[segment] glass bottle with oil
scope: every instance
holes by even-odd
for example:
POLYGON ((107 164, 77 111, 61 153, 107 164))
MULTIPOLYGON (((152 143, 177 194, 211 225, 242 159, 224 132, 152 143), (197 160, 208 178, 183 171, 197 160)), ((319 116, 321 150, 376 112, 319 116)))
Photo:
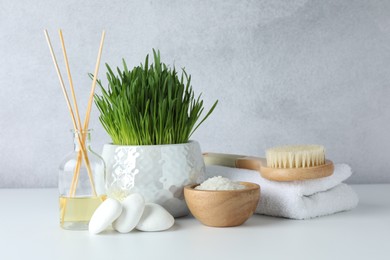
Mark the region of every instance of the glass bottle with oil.
POLYGON ((97 207, 106 199, 105 190, 105 164, 103 159, 91 149, 90 142, 91 130, 86 131, 73 131, 74 146, 74 150, 65 157, 61 163, 59 169, 59 191, 60 221, 60 226, 65 229, 74 230, 84 230, 88 229, 89 221, 97 207))

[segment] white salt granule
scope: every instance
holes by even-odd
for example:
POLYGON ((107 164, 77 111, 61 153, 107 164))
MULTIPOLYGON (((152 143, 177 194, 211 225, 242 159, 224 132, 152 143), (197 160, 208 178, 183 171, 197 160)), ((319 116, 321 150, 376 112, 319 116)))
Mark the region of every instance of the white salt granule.
POLYGON ((202 184, 195 187, 195 189, 202 190, 236 190, 245 189, 245 186, 237 182, 235 182, 221 176, 217 176, 208 179, 202 183, 202 184))

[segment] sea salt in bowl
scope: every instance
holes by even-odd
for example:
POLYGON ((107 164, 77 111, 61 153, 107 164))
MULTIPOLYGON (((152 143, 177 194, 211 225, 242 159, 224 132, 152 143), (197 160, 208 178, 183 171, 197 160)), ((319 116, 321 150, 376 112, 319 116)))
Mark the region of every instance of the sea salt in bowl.
POLYGON ((195 189, 198 184, 186 186, 184 189, 184 196, 188 207, 193 216, 203 224, 208 226, 217 227, 227 227, 238 226, 242 224, 252 216, 257 206, 260 196, 260 186, 256 184, 248 182, 239 182, 246 187, 244 189, 228 190, 203 190, 195 189))

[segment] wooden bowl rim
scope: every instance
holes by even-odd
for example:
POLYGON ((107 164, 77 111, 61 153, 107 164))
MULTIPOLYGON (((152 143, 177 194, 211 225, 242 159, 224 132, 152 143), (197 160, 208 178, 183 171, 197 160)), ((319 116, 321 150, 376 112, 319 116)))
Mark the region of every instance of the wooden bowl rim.
POLYGON ((249 182, 238 182, 241 184, 245 186, 246 187, 245 189, 231 190, 202 190, 194 189, 195 187, 201 185, 199 184, 191 184, 184 187, 184 190, 192 191, 196 192, 213 193, 232 193, 230 192, 237 193, 246 192, 254 190, 260 190, 260 185, 255 183, 249 182))

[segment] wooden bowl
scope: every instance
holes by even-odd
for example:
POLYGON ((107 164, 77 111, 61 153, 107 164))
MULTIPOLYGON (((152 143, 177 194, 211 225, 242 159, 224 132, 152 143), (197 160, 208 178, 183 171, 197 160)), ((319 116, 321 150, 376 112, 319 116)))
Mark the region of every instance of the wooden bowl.
POLYGON ((242 224, 253 215, 257 206, 260 196, 260 186, 256 184, 248 182, 239 182, 247 187, 245 189, 237 190, 200 190, 194 189, 198 184, 186 186, 184 189, 184 195, 187 205, 193 216, 203 224, 208 226, 217 227, 227 227, 238 226, 242 224))

